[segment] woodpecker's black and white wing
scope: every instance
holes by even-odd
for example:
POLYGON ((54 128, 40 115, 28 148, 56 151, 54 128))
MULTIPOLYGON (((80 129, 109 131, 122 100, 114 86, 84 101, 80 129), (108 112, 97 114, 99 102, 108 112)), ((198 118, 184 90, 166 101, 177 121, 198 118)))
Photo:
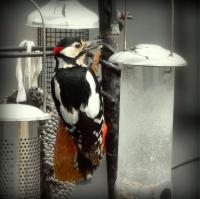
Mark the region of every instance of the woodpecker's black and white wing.
POLYGON ((65 68, 58 69, 55 74, 52 80, 52 95, 58 112, 72 136, 81 154, 84 158, 88 159, 93 166, 97 166, 102 156, 103 129, 105 121, 104 120, 102 98, 100 92, 100 87, 96 78, 96 77, 92 71, 85 67, 77 66, 72 67, 64 69, 65 68))

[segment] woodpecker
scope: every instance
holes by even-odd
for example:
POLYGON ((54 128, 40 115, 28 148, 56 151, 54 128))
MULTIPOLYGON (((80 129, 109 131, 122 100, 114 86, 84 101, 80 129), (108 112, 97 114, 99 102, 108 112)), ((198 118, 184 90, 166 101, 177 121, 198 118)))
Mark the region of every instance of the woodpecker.
POLYGON ((72 138, 73 142, 77 148, 77 153, 74 159, 74 165, 84 176, 88 177, 88 171, 93 171, 99 164, 105 150, 105 138, 107 129, 106 126, 103 111, 103 100, 100 91, 100 86, 96 77, 91 68, 84 63, 85 56, 88 50, 95 46, 98 47, 98 41, 88 41, 86 42, 76 38, 63 38, 54 49, 55 61, 55 71, 51 82, 52 96, 58 113, 64 125, 72 138))

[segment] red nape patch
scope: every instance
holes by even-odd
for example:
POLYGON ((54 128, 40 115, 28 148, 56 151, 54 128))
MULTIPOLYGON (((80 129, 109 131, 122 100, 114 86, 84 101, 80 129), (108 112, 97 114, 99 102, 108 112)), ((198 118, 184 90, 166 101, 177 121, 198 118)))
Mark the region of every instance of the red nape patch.
POLYGON ((55 46, 57 47, 54 47, 53 51, 54 55, 58 55, 60 52, 60 51, 64 49, 64 47, 59 46, 55 46))

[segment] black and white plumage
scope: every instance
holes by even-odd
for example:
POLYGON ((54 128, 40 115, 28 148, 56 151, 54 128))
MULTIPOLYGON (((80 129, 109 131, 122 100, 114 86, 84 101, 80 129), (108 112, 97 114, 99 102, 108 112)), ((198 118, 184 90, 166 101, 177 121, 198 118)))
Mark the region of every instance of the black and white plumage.
POLYGON ((103 112, 103 106, 102 97, 100 93, 100 87, 94 72, 84 64, 84 60, 86 52, 94 43, 90 42, 83 42, 82 40, 73 38, 65 38, 58 43, 54 50, 56 63, 55 72, 51 82, 52 94, 57 110, 60 116, 71 135, 78 149, 77 157, 78 169, 87 170, 87 166, 94 168, 99 165, 99 161, 101 160, 103 151, 103 134, 107 132, 103 132, 105 123, 103 112))

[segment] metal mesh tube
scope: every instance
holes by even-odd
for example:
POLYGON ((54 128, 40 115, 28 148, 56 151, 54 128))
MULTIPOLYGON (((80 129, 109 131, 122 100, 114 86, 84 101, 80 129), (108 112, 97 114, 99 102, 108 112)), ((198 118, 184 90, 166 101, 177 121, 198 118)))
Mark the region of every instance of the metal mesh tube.
POLYGON ((32 122, 0 122, 0 132, 1 130, 0 139, 0 157, 1 155, 0 164, 0 198, 40 198, 40 138, 38 134, 37 128, 38 126, 36 121, 32 122))

